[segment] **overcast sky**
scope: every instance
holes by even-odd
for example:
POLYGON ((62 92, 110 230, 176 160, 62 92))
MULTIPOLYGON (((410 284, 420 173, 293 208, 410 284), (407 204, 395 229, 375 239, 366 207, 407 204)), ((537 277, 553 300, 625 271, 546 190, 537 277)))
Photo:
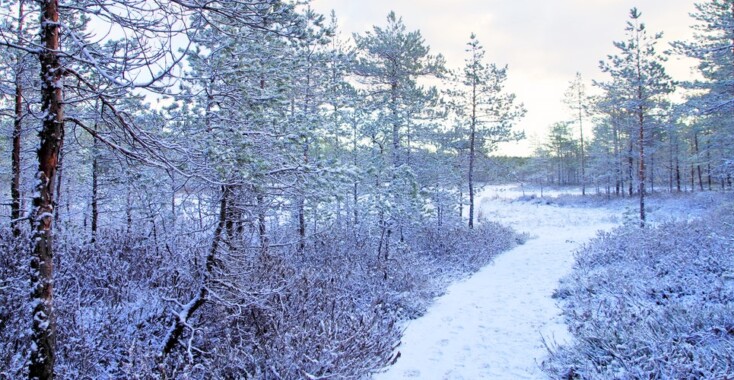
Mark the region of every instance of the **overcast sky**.
MULTIPOLYGON (((561 101, 564 91, 577 72, 581 73, 591 87, 591 79, 606 79, 598 68, 599 61, 615 51, 612 42, 624 39, 624 30, 630 9, 635 6, 642 12, 642 19, 651 32, 664 32, 665 41, 689 39, 692 20, 688 14, 694 10, 692 0, 416 0, 313 0, 312 7, 321 13, 327 14, 333 9, 336 13, 341 31, 345 36, 370 30, 373 25, 385 26, 387 14, 392 10, 403 20, 409 30, 420 30, 433 54, 440 53, 446 56, 448 67, 457 68, 464 64, 466 42, 473 31, 486 49, 488 61, 502 65, 509 64, 508 86, 526 106, 528 113, 519 126, 530 136, 522 143, 504 147, 502 154, 529 154, 538 136, 545 136, 548 126, 554 122, 569 119, 569 113, 561 101)), ((680 80, 689 76, 691 63, 672 58, 666 65, 670 74, 680 80)), ((666 41, 659 46, 660 51, 669 47, 666 41)))

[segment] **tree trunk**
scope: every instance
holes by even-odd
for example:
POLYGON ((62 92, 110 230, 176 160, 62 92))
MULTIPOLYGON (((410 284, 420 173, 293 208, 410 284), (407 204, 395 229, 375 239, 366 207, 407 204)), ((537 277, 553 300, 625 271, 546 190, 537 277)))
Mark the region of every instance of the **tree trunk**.
MULTIPOLYGON (((97 144, 97 140, 96 137, 93 141, 93 146, 92 150, 93 154, 92 165, 92 193, 91 206, 92 210, 91 221, 91 241, 93 244, 96 240, 98 227, 98 170, 97 144)), ((95 123, 94 127, 96 132, 97 123, 95 123)))
POLYGON ((175 176, 175 172, 171 171, 167 171, 171 181, 171 188, 170 186, 171 191, 170 200, 171 218, 171 222, 170 231, 174 232, 176 228, 177 219, 177 215, 176 198, 178 189, 176 183, 175 176))
MULTIPOLYGON (((358 126, 357 122, 353 119, 353 134, 352 147, 353 165, 358 168, 358 157, 357 153, 358 143, 358 126)), ((358 183, 356 180, 353 184, 352 194, 353 198, 353 211, 354 225, 356 226, 359 222, 358 199, 358 183)))
POLYGON ((633 142, 631 137, 630 139, 628 155, 628 194, 631 198, 634 194, 633 185, 634 180, 633 173, 634 169, 633 148, 633 142))
POLYGON ((697 178, 698 176, 699 186, 700 190, 703 191, 704 190, 702 177, 702 168, 700 163, 699 152, 700 154, 699 147, 698 134, 696 131, 694 134, 694 145, 696 158, 697 178))
POLYGON ((477 89, 476 79, 473 80, 472 87, 472 110, 470 132, 470 142, 468 180, 469 190, 469 216, 468 227, 473 230, 474 224, 474 191, 473 176, 475 156, 476 123, 477 89))
MULTIPOLYGON (((298 233, 299 237, 298 248, 298 253, 303 253, 305 249, 306 245, 306 231, 307 233, 306 224, 305 199, 305 195, 301 193, 297 195, 297 203, 298 225, 298 233)), ((309 162, 309 145, 308 138, 306 138, 303 144, 303 160, 304 166, 308 166, 309 162)), ((305 190, 301 189, 302 192, 305 190)))
MULTIPOLYGON (((59 145, 58 158, 57 163, 56 180, 55 178, 56 187, 54 205, 54 223, 58 226, 60 226, 60 215, 61 195, 62 187, 63 171, 64 167, 63 162, 64 154, 63 143, 63 139, 59 145)), ((67 214, 69 214, 69 202, 66 203, 67 209, 67 214)))
POLYGON ((706 144, 706 156, 707 174, 707 178, 708 190, 711 191, 713 190, 712 181, 712 177, 711 156, 711 152, 710 139, 707 139, 706 144))
MULTIPOLYGON (((132 183, 128 182, 126 186, 126 206, 125 210, 126 218, 126 234, 129 238, 132 230, 132 209, 133 205, 132 200, 132 190, 131 192, 132 183)), ((130 181, 129 173, 127 173, 128 181, 130 181)))
POLYGON ((398 96, 397 92, 398 86, 395 82, 391 86, 391 105, 392 127, 392 142, 393 150, 392 155, 393 165, 396 169, 400 164, 400 143, 399 128, 397 106, 398 96))
POLYGON ((583 129, 583 110, 582 103, 583 95, 581 91, 581 86, 578 87, 579 105, 578 109, 579 111, 579 122, 580 136, 581 172, 581 176, 582 196, 586 194, 586 185, 585 162, 585 145, 583 129))
MULTIPOLYGON (((298 216, 298 233, 299 237, 298 250, 299 253, 303 253, 306 246, 306 231, 307 233, 306 222, 305 201, 304 189, 300 189, 302 193, 297 196, 298 216)), ((303 118, 308 122, 311 110, 310 108, 311 92, 311 72, 312 68, 311 57, 310 53, 307 57, 307 71, 305 87, 305 94, 303 108, 303 118)), ((307 133, 303 140, 302 153, 304 166, 307 168, 310 160, 310 137, 307 133)), ((308 127, 310 133, 311 127, 308 127)))
POLYGON ((679 156, 678 158, 678 153, 676 151, 675 164, 675 175, 677 188, 677 192, 681 192, 682 191, 681 186, 681 180, 680 163, 679 156))
POLYGON ((29 364, 29 379, 52 379, 54 375, 55 349, 56 339, 53 309, 53 252, 52 229, 54 210, 54 185, 60 149, 63 139, 63 74, 58 55, 59 47, 59 15, 58 0, 45 0, 40 3, 41 7, 41 26, 40 34, 43 47, 39 56, 41 67, 42 99, 41 114, 45 115, 39 135, 40 146, 37 152, 39 167, 37 175, 36 193, 33 200, 34 212, 32 221, 34 228, 33 250, 31 258, 31 293, 32 315, 31 348, 29 364))
POLYGON ((672 131, 669 139, 668 154, 668 178, 669 192, 673 194, 674 171, 674 140, 672 136, 672 131))
POLYGON ((613 116, 612 124, 613 132, 614 163, 615 179, 615 195, 620 196, 623 190, 621 164, 620 160, 619 133, 617 123, 613 116))
POLYGON ((227 218, 227 201, 231 189, 227 186, 223 186, 220 204, 219 220, 216 228, 214 234, 211 247, 206 259, 205 270, 200 287, 196 295, 176 314, 176 318, 170 327, 162 346, 160 357, 163 358, 170 353, 178 342, 185 329, 191 316, 206 302, 208 295, 208 282, 212 275, 215 264, 216 255, 227 218))
MULTIPOLYGON (((644 109, 641 104, 638 108, 639 138, 639 199, 640 207, 639 211, 640 219, 640 226, 644 228, 646 219, 645 203, 646 183, 646 172, 645 141, 644 109)), ((642 102, 642 87, 638 87, 638 100, 642 102)))
POLYGON ((358 183, 354 182, 352 191, 353 203, 353 220, 355 227, 359 222, 358 201, 358 183))
POLYGON ((651 153, 650 158, 650 168, 649 173, 650 193, 654 195, 655 189, 655 155, 651 153))
MULTIPOLYGON (((19 220, 21 216, 20 186, 21 164, 21 145, 22 123, 23 114, 22 109, 23 86, 22 79, 23 66, 22 55, 18 53, 15 77, 15 92, 14 125, 12 137, 12 169, 11 192, 11 227, 16 238, 20 235, 19 220)), ((19 4, 18 35, 19 41, 22 36, 23 29, 24 9, 24 4, 22 0, 19 4)))
POLYGON ((305 200, 303 196, 299 194, 298 199, 298 232, 299 236, 298 251, 299 253, 303 253, 305 249, 306 245, 306 225, 305 204, 305 200))
POLYGON ((639 189, 638 187, 640 208, 639 210, 640 218, 640 222, 641 228, 645 226, 646 215, 645 208, 646 179, 645 155, 644 144, 644 124, 642 124, 643 118, 640 114, 640 123, 639 135, 640 139, 639 156, 639 189))
POLYGON ((690 176, 691 192, 695 192, 695 168, 693 164, 691 164, 690 172, 690 176))
POLYGON ((460 189, 463 187, 460 183, 459 188, 460 186, 459 195, 459 217, 462 218, 463 216, 463 191, 460 189))
POLYGON ((266 222, 265 205, 264 196, 261 194, 259 189, 256 189, 257 194, 256 197, 257 202, 258 222, 258 230, 260 242, 260 247, 262 252, 266 252, 268 250, 269 240, 268 235, 267 237, 266 222))

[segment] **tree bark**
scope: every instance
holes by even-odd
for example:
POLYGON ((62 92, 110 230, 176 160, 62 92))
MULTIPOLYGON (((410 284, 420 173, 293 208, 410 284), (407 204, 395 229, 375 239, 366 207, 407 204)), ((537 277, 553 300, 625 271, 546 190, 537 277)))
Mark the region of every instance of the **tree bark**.
POLYGON ((677 150, 677 148, 676 147, 675 167, 675 175, 677 188, 677 192, 681 192, 682 191, 681 186, 680 162, 677 150))
POLYGON ((619 134, 617 122, 614 116, 612 120, 613 136, 614 161, 615 181, 615 194, 618 196, 622 195, 623 182, 621 165, 620 158, 619 134))
POLYGON ((586 185, 585 162, 585 145, 583 129, 583 98, 582 89, 579 84, 578 91, 578 98, 579 102, 578 107, 578 112, 580 136, 581 172, 582 196, 586 195, 586 185))
POLYGON ((58 55, 59 47, 59 15, 58 0, 43 0, 41 4, 40 34, 43 48, 39 56, 41 66, 42 100, 41 114, 44 115, 41 130, 39 134, 40 146, 37 152, 39 166, 37 177, 36 191, 33 201, 34 208, 33 221, 34 230, 33 249, 31 260, 31 288, 32 322, 31 347, 29 366, 29 379, 53 379, 54 371, 56 335, 53 308, 53 252, 52 229, 54 210, 54 184, 61 145, 63 140, 63 95, 62 70, 58 55))
MULTIPOLYGON (((299 237, 298 250, 299 254, 304 252, 306 245, 306 231, 307 233, 306 222, 305 201, 304 189, 300 189, 302 193, 298 195, 297 203, 298 209, 298 231, 299 237)), ((311 93, 311 68, 312 70, 311 54, 308 54, 307 61, 308 68, 306 77, 304 102, 303 107, 303 114, 304 120, 308 121, 311 111, 310 107, 311 93)), ((310 156, 310 137, 307 133, 303 140, 302 153, 304 166, 308 167, 310 156)))
MULTIPOLYGON (((21 216, 20 185, 21 163, 21 145, 22 123, 23 114, 22 109, 23 86, 22 79, 23 66, 22 55, 18 54, 16 63, 15 82, 15 90, 14 125, 12 137, 12 169, 11 192, 11 227, 16 238, 20 235, 19 220, 21 216)), ((24 3, 22 0, 19 4, 18 35, 19 41, 22 36, 23 31, 24 13, 24 3)))
POLYGON ((639 132, 640 143, 639 152, 639 189, 638 187, 640 208, 639 210, 641 227, 645 226, 646 217, 645 206, 646 180, 645 154, 644 143, 645 134, 644 133, 644 126, 643 121, 644 117, 641 113, 639 116, 640 125, 639 132))
POLYGON ((398 86, 396 82, 391 85, 391 104, 392 126, 392 144, 393 148, 392 157, 393 165, 396 169, 400 164, 400 140, 399 131, 398 112, 397 108, 398 94, 398 86))
POLYGON ((650 191, 651 194, 654 194, 655 190, 655 156, 653 151, 653 154, 650 154, 649 163, 649 174, 647 178, 648 178, 650 191))
POLYGON ((707 174, 707 178, 708 190, 711 191, 713 190, 712 181, 713 183, 712 177, 711 156, 711 152, 710 139, 706 139, 706 156, 707 174))
POLYGON ((132 198, 132 193, 130 179, 130 175, 131 174, 127 173, 128 181, 126 188, 126 205, 125 209, 126 221, 126 234, 129 238, 132 231, 132 209, 133 205, 132 198))
POLYGON ((259 189, 256 189, 257 194, 256 196, 258 212, 258 230, 260 242, 260 248, 263 253, 268 250, 269 243, 269 239, 267 235, 266 224, 265 204, 264 196, 259 189))
MULTIPOLYGON (((358 168, 358 156, 357 152, 358 146, 358 125, 356 121, 353 121, 353 130, 352 151, 353 165, 358 168)), ((359 222, 358 197, 358 183, 356 180, 353 184, 352 194, 353 200, 353 213, 354 225, 356 226, 359 222)))
MULTIPOLYGON (((57 163, 56 177, 55 181, 56 185, 54 204, 54 222, 58 227, 60 224, 60 210, 61 200, 62 182, 64 166, 63 162, 64 156, 63 143, 63 139, 59 146, 58 158, 57 163)), ((69 211, 69 202, 66 203, 67 209, 67 215, 69 211)))
POLYGON ((162 346, 160 357, 163 358, 170 353, 178 342, 186 327, 190 318, 206 301, 209 293, 208 286, 209 279, 212 277, 216 259, 216 255, 223 232, 227 218, 227 200, 231 189, 227 186, 223 186, 220 204, 219 220, 216 228, 214 234, 211 247, 206 259, 204 275, 198 292, 186 305, 183 305, 182 310, 177 313, 162 346))
POLYGON ((694 132, 694 145, 696 158, 697 178, 698 176, 699 186, 700 190, 703 191, 704 189, 702 175, 702 168, 700 162, 699 154, 700 152, 699 147, 698 132, 694 132))
MULTIPOLYGON (((633 177, 634 166, 633 151, 633 142, 631 136, 630 139, 628 155, 628 179, 629 183, 628 184, 628 192, 630 197, 632 197, 634 192, 633 187, 634 178, 633 177)), ((630 135, 632 135, 633 131, 630 131, 630 135)))
POLYGON ((477 97, 477 87, 476 78, 473 78, 472 85, 472 110, 470 130, 470 136, 469 167, 468 174, 469 196, 469 216, 468 227, 473 230, 474 224, 474 191, 473 176, 475 156, 476 123, 477 121, 476 117, 477 97))
MULTIPOLYGON (((646 220, 645 202, 646 184, 646 167, 645 144, 645 109, 642 103, 644 99, 643 96, 643 89, 641 85, 638 85, 637 92, 638 100, 640 103, 637 108, 638 115, 639 139, 639 199, 640 207, 639 211, 640 219, 640 226, 644 228, 646 220)), ((638 77, 642 79, 641 68, 638 54, 638 61, 637 65, 638 77)))
MULTIPOLYGON (((92 154, 93 154, 92 163, 92 195, 91 206, 92 210, 91 221, 91 243, 96 242, 98 225, 98 168, 98 143, 96 137, 93 141, 92 154)), ((97 133, 97 123, 94 123, 94 129, 97 133)))

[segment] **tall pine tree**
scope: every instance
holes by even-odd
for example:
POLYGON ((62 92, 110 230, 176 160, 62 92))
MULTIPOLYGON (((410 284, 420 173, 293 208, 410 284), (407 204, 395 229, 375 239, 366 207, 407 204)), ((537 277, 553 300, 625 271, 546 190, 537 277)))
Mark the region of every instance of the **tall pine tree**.
POLYGON ((613 43, 618 50, 618 54, 608 56, 607 60, 600 62, 601 70, 612 75, 612 82, 605 84, 607 88, 616 86, 620 94, 620 108, 633 118, 636 131, 637 157, 638 162, 637 179, 637 189, 639 197, 639 217, 640 225, 644 227, 646 218, 645 209, 645 199, 647 188, 647 164, 646 147, 650 139, 649 135, 652 127, 655 123, 656 111, 664 107, 668 96, 674 89, 674 84, 662 64, 668 58, 656 52, 655 45, 662 37, 662 33, 648 34, 645 24, 641 22, 641 13, 635 8, 631 8, 626 29, 626 40, 613 43))

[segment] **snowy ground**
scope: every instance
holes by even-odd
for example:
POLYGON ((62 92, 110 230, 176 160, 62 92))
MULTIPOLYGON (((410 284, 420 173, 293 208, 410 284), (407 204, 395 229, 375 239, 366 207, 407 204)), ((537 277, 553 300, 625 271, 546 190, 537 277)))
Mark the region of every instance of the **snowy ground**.
MULTIPOLYGON (((544 339, 551 344, 560 343, 569 338, 558 308, 551 296, 560 278, 570 272, 573 264, 573 253, 579 245, 593 237, 598 230, 609 229, 621 222, 625 207, 630 207, 631 202, 618 203, 610 208, 574 207, 563 207, 539 201, 513 201, 522 194, 520 189, 512 186, 495 186, 486 188, 479 196, 479 217, 509 225, 531 237, 527 242, 499 256, 494 262, 471 277, 452 285, 445 294, 435 302, 424 316, 408 324, 400 347, 401 357, 387 372, 376 375, 373 379, 546 379, 539 366, 546 354, 544 339)), ((545 191, 544 197, 556 195, 545 191)), ((525 195, 533 194, 526 189, 525 195)))

